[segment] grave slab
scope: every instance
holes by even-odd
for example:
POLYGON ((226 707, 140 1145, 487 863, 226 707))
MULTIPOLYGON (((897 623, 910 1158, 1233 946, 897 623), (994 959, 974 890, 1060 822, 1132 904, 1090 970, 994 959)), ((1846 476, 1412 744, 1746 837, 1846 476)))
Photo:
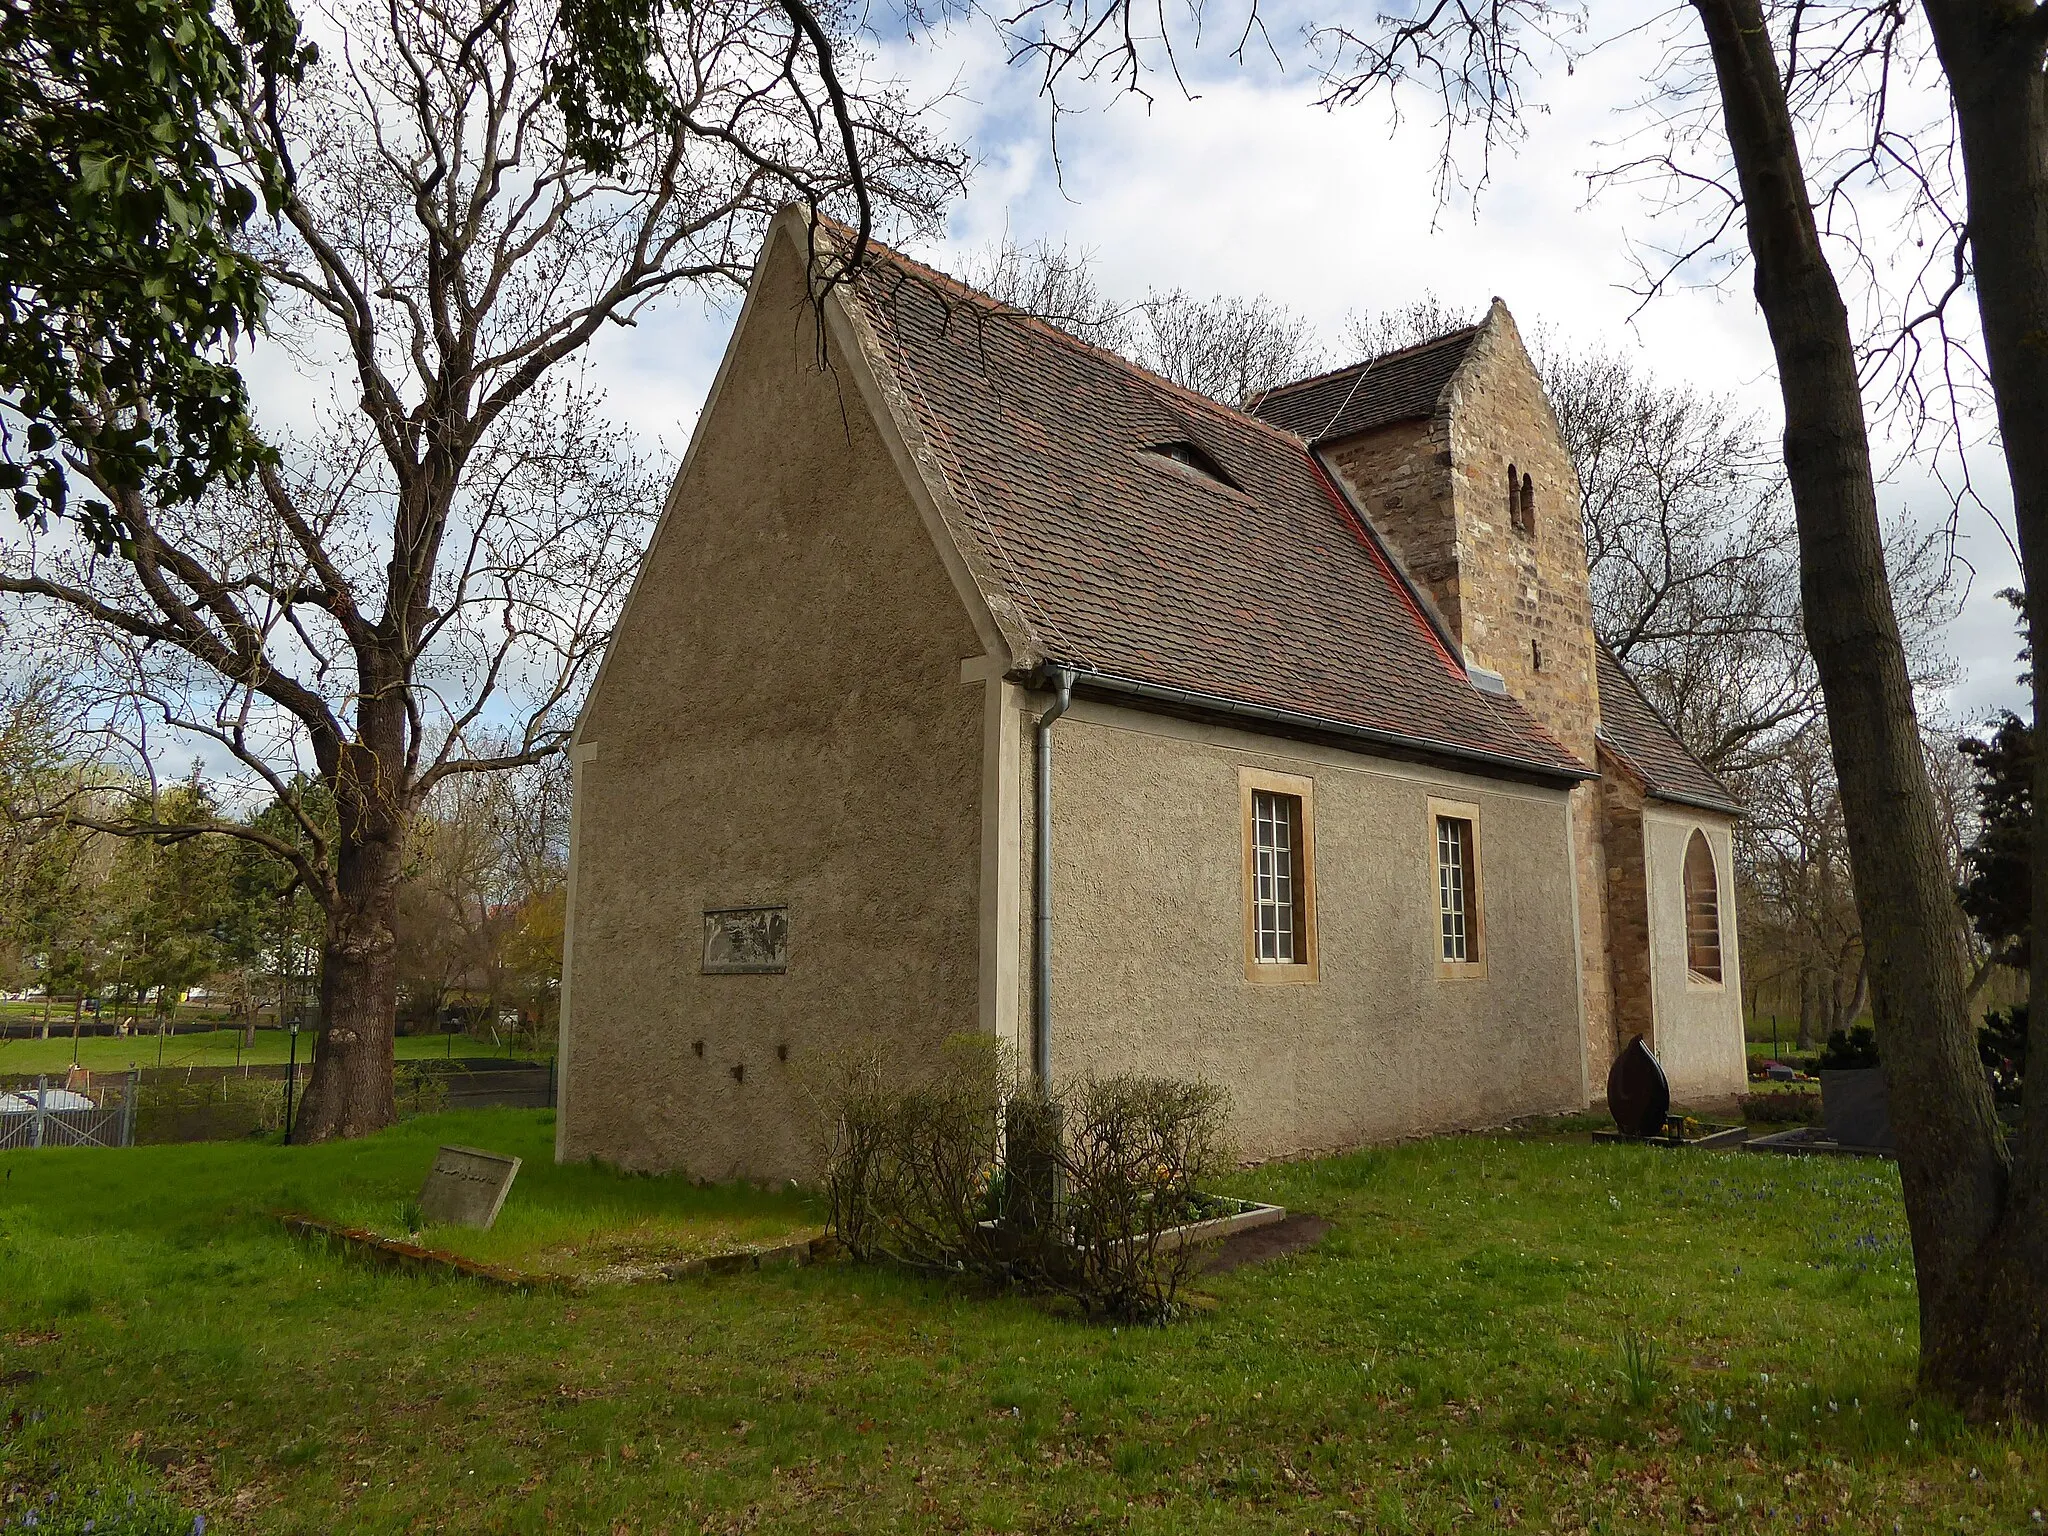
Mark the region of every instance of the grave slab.
POLYGON ((448 1224, 487 1230, 493 1225, 521 1165, 521 1159, 472 1148, 444 1145, 439 1149, 436 1160, 421 1189, 418 1202, 423 1223, 448 1224))

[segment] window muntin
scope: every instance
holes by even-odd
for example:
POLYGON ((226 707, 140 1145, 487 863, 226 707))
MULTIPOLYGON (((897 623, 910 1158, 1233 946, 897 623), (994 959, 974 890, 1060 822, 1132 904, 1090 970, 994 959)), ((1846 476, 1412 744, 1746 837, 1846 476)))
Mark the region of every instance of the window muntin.
POLYGON ((1253 959, 1260 964, 1296 964, 1301 922, 1297 861, 1300 844, 1301 804, 1299 797, 1262 790, 1253 791, 1253 959))
POLYGON ((1717 870, 1711 850, 1702 832, 1696 829, 1690 835, 1683 866, 1683 879, 1686 921, 1687 965, 1691 981, 1721 985, 1723 979, 1717 870))
POLYGON ((1306 777, 1242 766, 1239 771, 1243 840, 1244 969, 1247 980, 1262 983, 1315 982, 1318 978, 1313 781, 1306 777))
POLYGON ((1445 963, 1466 964, 1479 959, 1473 821, 1458 816, 1440 815, 1436 817, 1436 834, 1439 910, 1440 956, 1445 963))

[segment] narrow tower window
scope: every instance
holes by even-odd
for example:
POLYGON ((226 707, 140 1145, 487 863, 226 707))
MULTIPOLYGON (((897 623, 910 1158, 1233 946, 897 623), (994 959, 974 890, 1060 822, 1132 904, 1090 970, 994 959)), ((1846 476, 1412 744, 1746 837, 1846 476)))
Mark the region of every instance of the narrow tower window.
POLYGON ((1507 467, 1506 491, 1507 511, 1511 526, 1520 529, 1519 494, 1519 478, 1516 465, 1510 461, 1507 467))
POLYGON ((1533 484, 1531 477, 1525 473, 1521 478, 1518 497, 1518 513, 1516 524, 1519 531, 1527 535, 1534 535, 1534 507, 1533 484))
POLYGON ((1689 840, 1683 866, 1688 970, 1692 980, 1717 984, 1723 981, 1718 905, 1718 883, 1714 858, 1703 833, 1695 829, 1689 840))

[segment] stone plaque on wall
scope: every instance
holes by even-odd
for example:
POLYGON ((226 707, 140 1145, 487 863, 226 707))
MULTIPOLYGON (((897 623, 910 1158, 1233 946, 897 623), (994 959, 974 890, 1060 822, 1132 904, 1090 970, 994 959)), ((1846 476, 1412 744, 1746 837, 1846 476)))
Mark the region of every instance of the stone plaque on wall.
POLYGON ((706 974, 773 974, 787 971, 788 912, 786 907, 778 906, 706 910, 702 971, 706 974))
POLYGON ((521 1165, 520 1158, 460 1146, 442 1146, 417 1200, 423 1224, 452 1224, 488 1230, 493 1225, 521 1165))

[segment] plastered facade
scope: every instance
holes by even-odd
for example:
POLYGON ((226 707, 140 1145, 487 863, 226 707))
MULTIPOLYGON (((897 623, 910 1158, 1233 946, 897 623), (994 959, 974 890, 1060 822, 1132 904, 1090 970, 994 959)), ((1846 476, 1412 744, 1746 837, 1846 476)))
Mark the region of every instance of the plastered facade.
POLYGON ((1253 1157, 1292 1154, 1575 1107, 1585 1102, 1565 794, 1083 702, 1054 728, 1054 1073, 1142 1070, 1202 1075, 1230 1090, 1239 1151, 1253 1157), (1240 768, 1304 777, 1313 785, 1317 980, 1274 987, 1246 979, 1240 768), (1486 940, 1483 976, 1441 978, 1432 797, 1477 806, 1486 940))
POLYGON ((805 1080, 846 1050, 873 1046, 907 1063, 981 1014, 983 752, 988 684, 962 679, 961 662, 983 645, 848 366, 821 372, 794 250, 771 249, 579 730, 559 1156, 710 1177, 810 1177, 817 1165, 805 1080), (760 903, 789 907, 788 972, 768 975, 700 975, 704 910, 760 903))

